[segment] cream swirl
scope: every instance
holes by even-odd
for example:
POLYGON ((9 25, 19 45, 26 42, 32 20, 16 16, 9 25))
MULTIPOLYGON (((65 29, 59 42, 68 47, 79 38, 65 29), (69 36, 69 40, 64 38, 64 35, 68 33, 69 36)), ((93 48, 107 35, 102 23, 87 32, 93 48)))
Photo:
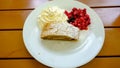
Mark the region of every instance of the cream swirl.
POLYGON ((64 13, 64 10, 59 8, 55 6, 51 7, 49 7, 45 9, 42 11, 41 12, 39 16, 38 17, 38 22, 41 28, 43 28, 43 26, 47 23, 59 23, 67 21, 68 18, 67 17, 64 13))

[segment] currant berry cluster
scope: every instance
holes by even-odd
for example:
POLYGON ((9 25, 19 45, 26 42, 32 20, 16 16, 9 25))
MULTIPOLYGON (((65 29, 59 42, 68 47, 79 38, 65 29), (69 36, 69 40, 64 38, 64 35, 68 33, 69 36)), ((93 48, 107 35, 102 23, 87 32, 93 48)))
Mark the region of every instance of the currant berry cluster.
POLYGON ((71 12, 69 12, 65 10, 64 14, 65 13, 67 15, 68 19, 68 23, 69 23, 75 26, 76 27, 77 27, 81 30, 87 30, 88 29, 88 25, 90 25, 91 21, 90 23, 90 18, 88 14, 87 13, 85 7, 84 9, 80 9, 79 7, 79 9, 75 8, 73 8, 71 12))

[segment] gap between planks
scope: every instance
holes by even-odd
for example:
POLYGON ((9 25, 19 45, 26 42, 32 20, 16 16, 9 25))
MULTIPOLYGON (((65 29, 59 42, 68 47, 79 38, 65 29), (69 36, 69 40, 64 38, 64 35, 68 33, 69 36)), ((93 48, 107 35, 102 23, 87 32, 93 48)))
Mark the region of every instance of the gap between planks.
MULTIPOLYGON (((22 31, 24 29, 0 29, 0 31, 22 31)), ((120 26, 104 26, 104 28, 120 28, 120 26)))
MULTIPOLYGON (((34 10, 36 8, 27 8, 25 9, 0 9, 0 11, 19 11, 30 10, 34 10)), ((92 8, 119 8, 120 6, 96 6, 94 7, 89 7, 92 8)))
MULTIPOLYGON (((0 58, 0 60, 16 60, 17 59, 17 60, 30 59, 35 59, 32 57, 27 57, 29 58, 0 58)), ((94 58, 120 58, 120 55, 116 56, 97 56, 94 58)))

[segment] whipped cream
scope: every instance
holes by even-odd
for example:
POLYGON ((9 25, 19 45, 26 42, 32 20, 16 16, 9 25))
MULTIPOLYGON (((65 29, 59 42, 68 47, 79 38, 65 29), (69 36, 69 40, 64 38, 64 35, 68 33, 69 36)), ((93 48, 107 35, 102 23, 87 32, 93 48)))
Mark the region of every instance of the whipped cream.
POLYGON ((42 11, 41 12, 39 16, 38 17, 38 22, 40 27, 43 28, 46 23, 61 23, 67 21, 68 18, 67 17, 64 13, 64 10, 59 8, 55 6, 51 7, 49 7, 45 9, 42 11))

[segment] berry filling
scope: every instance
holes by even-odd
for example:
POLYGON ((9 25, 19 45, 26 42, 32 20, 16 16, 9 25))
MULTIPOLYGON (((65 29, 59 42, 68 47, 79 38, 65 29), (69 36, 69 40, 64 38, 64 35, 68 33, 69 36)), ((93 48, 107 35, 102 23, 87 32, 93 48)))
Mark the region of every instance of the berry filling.
POLYGON ((73 8, 71 12, 69 12, 65 10, 65 12, 63 12, 67 15, 68 19, 68 23, 69 23, 75 26, 76 27, 77 27, 81 30, 87 30, 88 29, 88 25, 90 25, 91 24, 89 15, 87 13, 85 7, 84 9, 80 9, 79 7, 79 9, 75 8, 73 8))

